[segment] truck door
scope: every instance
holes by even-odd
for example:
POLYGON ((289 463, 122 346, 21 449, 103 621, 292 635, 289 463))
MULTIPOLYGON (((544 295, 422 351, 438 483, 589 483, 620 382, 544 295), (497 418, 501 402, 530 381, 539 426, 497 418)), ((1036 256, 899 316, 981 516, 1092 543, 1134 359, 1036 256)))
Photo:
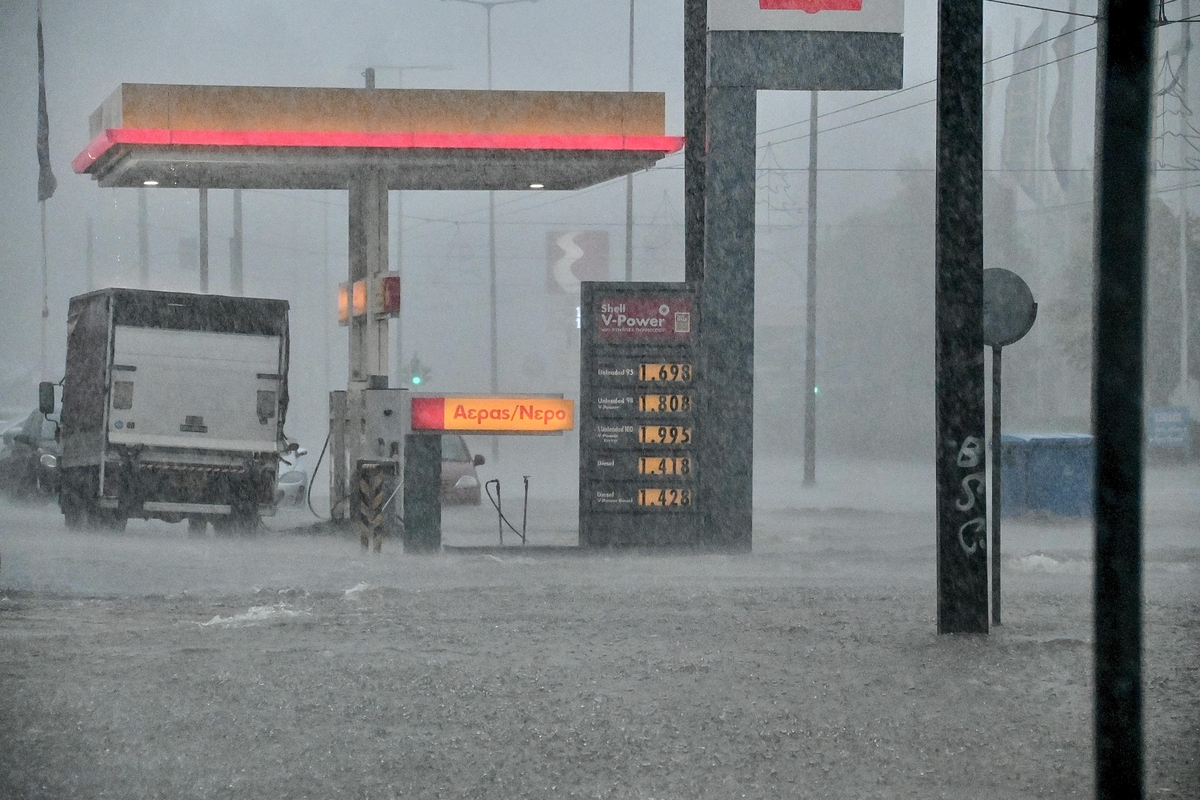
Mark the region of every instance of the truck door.
POLYGON ((114 347, 109 403, 109 441, 118 444, 140 444, 152 447, 190 448, 246 452, 276 452, 278 445, 276 436, 280 383, 280 337, 272 336, 173 330, 115 326, 114 347))

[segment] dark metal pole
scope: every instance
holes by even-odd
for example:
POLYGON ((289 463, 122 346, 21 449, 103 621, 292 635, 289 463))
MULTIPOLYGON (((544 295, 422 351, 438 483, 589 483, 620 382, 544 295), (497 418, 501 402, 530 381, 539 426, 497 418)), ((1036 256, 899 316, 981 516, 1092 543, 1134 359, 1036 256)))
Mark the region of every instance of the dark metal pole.
MULTIPOLYGON (((626 200, 625 211, 626 215, 625 268, 625 280, 630 283, 633 279, 633 177, 631 173, 626 176, 626 200)), ((629 7, 629 42, 628 65, 628 91, 632 92, 634 88, 634 64, 635 0, 630 0, 629 7)))
POLYGON ((989 511, 992 519, 991 564, 992 618, 992 625, 1001 625, 1001 524, 1002 458, 1001 435, 1002 426, 1001 399, 1002 347, 992 347, 992 386, 991 455, 992 465, 991 494, 989 511))
POLYGON ((498 393, 498 380, 497 293, 495 218, 494 192, 489 192, 488 214, 489 224, 489 235, 488 239, 489 255, 490 324, 491 329, 490 346, 491 369, 490 374, 490 390, 493 394, 498 393))
POLYGON ((231 293, 236 296, 242 295, 244 291, 243 258, 244 249, 242 189, 238 188, 234 190, 233 203, 233 235, 231 241, 230 266, 230 275, 231 293))
MULTIPOLYGON (((397 212, 396 217, 395 237, 396 243, 394 258, 394 270, 400 277, 400 283, 402 296, 404 291, 403 262, 403 190, 396 190, 395 195, 397 212)), ((402 301, 400 313, 395 317, 396 351, 395 357, 397 386, 403 385, 404 381, 403 338, 403 316, 404 310, 402 301)))
POLYGON ((752 550, 754 339, 754 229, 756 109, 757 93, 754 88, 713 86, 708 93, 710 133, 707 173, 706 249, 701 292, 703 366, 705 370, 707 417, 715 423, 705 429, 701 452, 705 466, 699 475, 699 496, 707 501, 707 527, 702 544, 728 550, 747 551, 752 550))
POLYGON ((1151 4, 1145 0, 1109 0, 1100 4, 1100 94, 1098 108, 1095 327, 1094 344, 1093 423, 1096 450, 1095 481, 1094 659, 1095 681, 1096 793, 1101 800, 1143 797, 1143 753, 1141 663, 1141 519, 1143 408, 1143 339, 1148 158, 1153 80, 1153 36, 1151 4))
MULTIPOLYGON (((489 243, 490 320, 490 391, 494 394, 498 394, 498 330, 497 287, 495 238, 495 214, 494 191, 489 190, 488 195, 489 223, 488 229, 489 243)), ((486 16, 487 88, 490 92, 493 87, 492 60, 492 19, 493 3, 485 6, 486 16)), ((493 435, 490 444, 492 463, 499 464, 499 438, 493 435)))
POLYGON ((137 201, 139 270, 139 287, 144 288, 149 288, 149 258, 147 193, 145 188, 139 186, 137 201))
POLYGON ((808 187, 808 238, 807 251, 805 385, 804 450, 804 485, 814 485, 816 480, 816 403, 817 399, 816 368, 816 290, 817 224, 818 92, 814 90, 811 94, 810 113, 808 187))
POLYGON ((85 259, 86 277, 86 290, 90 293, 94 288, 94 242, 93 219, 89 216, 86 221, 86 234, 87 232, 85 259))
POLYGON ((41 257, 42 268, 41 273, 41 318, 40 341, 40 380, 46 380, 48 375, 47 370, 47 321, 49 316, 48 299, 48 261, 46 209, 45 200, 39 200, 40 213, 41 257))
POLYGON ((484 6, 486 11, 486 44, 487 66, 487 88, 490 92, 492 88, 492 17, 493 4, 488 4, 484 6))
POLYGON ((625 228, 625 280, 630 283, 633 279, 633 175, 629 173, 626 177, 625 228))
POLYGON ((986 537, 987 515, 985 456, 985 406, 983 322, 982 147, 982 0, 939 0, 936 172, 936 316, 936 408, 937 626, 939 633, 987 633, 989 625, 986 537))
POLYGON ((707 63, 707 0, 684 0, 684 114, 685 136, 684 161, 684 200, 685 280, 690 284, 697 284, 703 277, 705 226, 705 176, 707 125, 706 81, 707 63))
MULTIPOLYGON (((498 308, 497 285, 494 192, 488 191, 489 224, 488 229, 489 254, 490 310, 490 390, 492 394, 498 394, 498 308)), ((499 463, 499 437, 492 435, 491 440, 491 455, 493 463, 499 463)))
POLYGON ((202 185, 199 189, 199 270, 200 292, 206 294, 209 290, 209 225, 208 202, 208 189, 202 185))

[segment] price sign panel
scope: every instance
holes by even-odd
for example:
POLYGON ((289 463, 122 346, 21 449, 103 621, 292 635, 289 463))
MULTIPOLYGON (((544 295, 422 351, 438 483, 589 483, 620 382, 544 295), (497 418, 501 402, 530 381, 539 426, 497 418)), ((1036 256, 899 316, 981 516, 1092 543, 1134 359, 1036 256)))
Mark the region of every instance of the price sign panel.
POLYGON ((691 426, 677 425, 638 425, 638 443, 648 445, 672 446, 692 444, 693 439, 693 430, 691 426))
POLYGON ((589 468, 596 481, 607 484, 616 481, 626 481, 650 484, 642 478, 646 476, 672 482, 687 482, 696 480, 699 467, 697 457, 690 451, 674 452, 669 455, 651 455, 638 451, 601 451, 597 452, 589 468))
POLYGON ((638 367, 638 378, 640 382, 659 383, 690 383, 693 375, 693 365, 687 362, 656 363, 643 360, 638 367))
POLYGON ((697 544, 706 499, 698 493, 697 477, 702 467, 704 385, 698 337, 700 313, 696 296, 683 284, 584 283, 581 291, 580 502, 580 543, 584 546, 652 546, 697 544))
POLYGON ((637 475, 649 475, 657 477, 671 477, 690 478, 693 474, 693 463, 694 459, 690 454, 674 455, 661 457, 639 455, 637 459, 637 475))

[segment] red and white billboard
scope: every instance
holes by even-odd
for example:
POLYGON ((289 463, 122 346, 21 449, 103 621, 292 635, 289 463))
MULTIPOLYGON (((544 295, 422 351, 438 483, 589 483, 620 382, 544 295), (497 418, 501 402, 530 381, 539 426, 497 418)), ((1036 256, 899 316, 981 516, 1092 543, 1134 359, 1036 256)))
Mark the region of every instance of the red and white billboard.
POLYGON ((603 340, 614 341, 636 340, 661 343, 682 342, 690 340, 695 329, 691 297, 669 296, 614 295, 601 298, 597 306, 595 323, 597 335, 603 340))
POLYGON ((713 30, 765 30, 903 33, 904 9, 903 0, 708 0, 708 29, 713 30))
POLYGON ((601 230, 587 230, 567 232, 547 232, 547 290, 553 294, 578 294, 581 281, 609 281, 609 247, 608 232, 601 230))

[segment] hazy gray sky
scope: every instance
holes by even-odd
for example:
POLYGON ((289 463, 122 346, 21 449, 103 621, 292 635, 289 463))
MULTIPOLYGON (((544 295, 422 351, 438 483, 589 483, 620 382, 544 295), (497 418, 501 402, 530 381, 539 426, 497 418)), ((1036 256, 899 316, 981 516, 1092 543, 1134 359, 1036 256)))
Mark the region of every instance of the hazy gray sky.
MULTIPOLYGON (((115 0, 109 3, 45 0, 44 15, 52 162, 59 186, 47 209, 50 232, 51 364, 60 363, 66 299, 84 290, 83 268, 87 218, 94 220, 98 284, 129 282, 136 273, 135 192, 99 189, 89 178, 71 173, 70 161, 87 143, 87 116, 122 82, 324 86, 361 86, 364 67, 379 66, 377 86, 397 86, 397 65, 451 64, 452 70, 411 70, 404 78, 408 87, 482 88, 486 85, 484 13, 480 8, 447 0, 370 1, 338 4, 273 0, 115 0)), ((827 113, 883 94, 830 93, 822 98, 823 128, 838 127, 821 139, 821 223, 830 225, 885 201, 899 186, 896 170, 933 165, 935 0, 907 0, 905 92, 837 115, 827 113)), ((0 302, 0 384, 37 365, 40 258, 37 205, 35 0, 0 0, 0 193, 6 212, 0 219, 0 274, 7 289, 0 302)), ((330 289, 345 272, 345 205, 334 193, 252 193, 246 199, 247 291, 288 297, 293 303, 298 345, 336 360, 345 348, 345 333, 325 331, 330 289)), ((622 91, 626 88, 629 5, 623 0, 540 0, 496 9, 492 18, 495 88, 622 91)), ((443 367, 442 375, 467 383, 487 357, 479 342, 486 290, 486 254, 479 234, 487 213, 484 193, 405 193, 407 331, 422 307, 431 317, 456 313, 468 319, 447 335, 457 365, 443 367)), ((624 202, 623 180, 580 193, 501 195, 501 277, 518 306, 545 279, 545 231, 566 226, 609 229, 613 275, 622 273, 624 202)), ((681 240, 675 232, 682 217, 682 159, 676 156, 636 178, 637 278, 682 280, 681 240)), ((682 134, 682 3, 678 0, 636 0, 635 89, 667 94, 667 133, 682 134)), ((195 276, 179 270, 179 238, 196 237, 195 191, 156 192, 151 202, 152 282, 162 288, 194 288, 195 276)), ((807 163, 807 93, 761 93, 759 149, 770 143, 781 167, 795 171, 807 163)), ((1025 38, 1044 18, 1055 33, 1068 17, 987 2, 985 10, 992 54, 1011 51, 1015 29, 1025 38)), ((220 291, 227 276, 230 199, 216 191, 212 196, 213 288, 220 291)), ((1076 114, 1087 123, 1077 139, 1090 140, 1090 53, 1075 58, 1081 81, 1076 114)), ((522 337, 560 334, 543 311, 529 307, 511 329, 522 337)), ((1003 82, 992 98, 990 122, 1002 108, 1003 82)), ((326 377, 337 386, 345 369, 333 363, 326 377)), ((1080 50, 1094 44, 1094 26, 1080 35, 1080 50)), ((996 78, 1011 71, 1011 58, 995 62, 996 78)), ((1048 7, 1068 9, 1069 0, 1045 0, 1048 7)), ((803 171, 788 178, 802 188, 803 171)))

